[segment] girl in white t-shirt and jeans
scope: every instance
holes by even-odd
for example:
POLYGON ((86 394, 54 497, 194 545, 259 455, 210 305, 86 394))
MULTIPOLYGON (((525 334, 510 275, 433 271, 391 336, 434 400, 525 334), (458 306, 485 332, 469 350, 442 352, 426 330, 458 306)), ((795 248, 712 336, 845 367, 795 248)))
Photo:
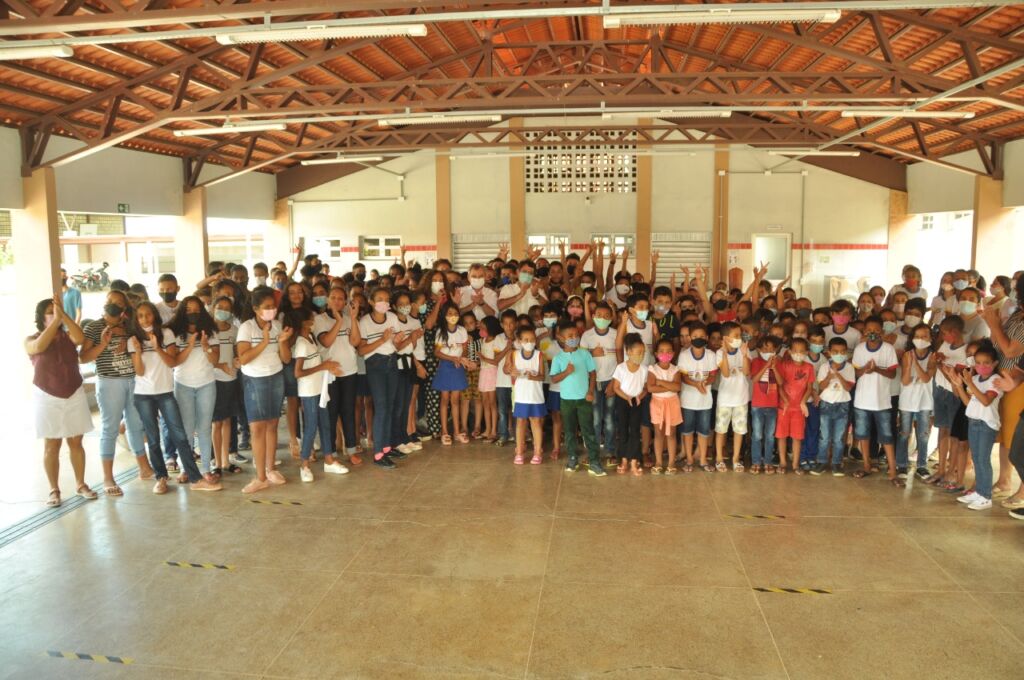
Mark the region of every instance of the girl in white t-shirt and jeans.
POLYGON ((923 323, 916 326, 911 333, 902 359, 901 376, 902 388, 899 395, 900 427, 896 453, 897 468, 907 468, 909 461, 909 441, 911 432, 916 430, 917 455, 915 476, 923 481, 931 475, 927 467, 928 447, 933 406, 933 383, 937 365, 936 354, 932 350, 931 329, 923 323))
MULTIPOLYGON (((300 453, 300 479, 304 482, 315 481, 309 466, 314 440, 319 431, 320 444, 326 460, 333 460, 335 452, 335 433, 328 409, 320 405, 321 395, 324 391, 325 372, 335 376, 341 376, 341 365, 332 360, 322 360, 319 347, 313 335, 314 315, 308 308, 290 310, 284 317, 285 325, 292 328, 297 337, 292 349, 298 395, 303 415, 303 424, 300 453)), ((325 472, 347 473, 348 469, 338 463, 331 466, 325 462, 325 472)))
POLYGON ((239 326, 236 349, 242 372, 246 378, 243 382, 243 400, 250 427, 254 466, 257 477, 242 489, 242 493, 253 493, 287 481, 275 468, 278 423, 284 395, 283 366, 291 360, 291 351, 288 341, 292 335, 291 328, 283 328, 277 318, 277 311, 273 291, 269 289, 257 289, 251 294, 255 316, 239 326))
POLYGON ((965 369, 959 374, 950 373, 956 393, 966 405, 966 415, 968 423, 968 439, 975 472, 975 487, 973 491, 958 497, 957 500, 972 510, 986 510, 992 507, 992 479, 993 473, 991 459, 992 448, 1000 428, 999 403, 1003 392, 995 385, 995 371, 997 364, 997 354, 991 343, 985 339, 974 353, 974 369, 965 369))

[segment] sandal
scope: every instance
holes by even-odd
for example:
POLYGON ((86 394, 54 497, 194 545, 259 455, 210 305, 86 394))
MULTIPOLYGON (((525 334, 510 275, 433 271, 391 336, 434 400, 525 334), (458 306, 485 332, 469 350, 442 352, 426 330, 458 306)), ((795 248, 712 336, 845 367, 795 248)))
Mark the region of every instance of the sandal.
POLYGON ((644 474, 644 470, 642 466, 637 466, 631 470, 631 473, 635 476, 641 476, 644 474))
POLYGON ((756 465, 752 465, 749 471, 749 473, 753 475, 757 475, 761 474, 762 470, 761 471, 762 466, 756 465))
POLYGON ((715 466, 714 466, 709 463, 706 463, 701 466, 704 471, 710 473, 712 473, 716 471, 716 470, 715 466))
POLYGON ((693 465, 689 463, 688 463, 684 465, 683 470, 684 473, 692 473, 694 469, 693 465))
POLYGON ((788 471, 785 465, 779 465, 777 469, 777 474, 781 475, 785 475, 788 471))
POLYGON ((76 494, 81 497, 87 500, 95 500, 98 498, 98 494, 87 485, 84 484, 76 489, 76 494))
POLYGON ((104 487, 104 492, 106 496, 114 497, 123 496, 123 490, 116 484, 112 484, 114 485, 104 487))
POLYGON ((745 470, 744 465, 742 461, 735 461, 733 464, 733 471, 741 473, 745 470))
POLYGON ((242 468, 235 464, 231 463, 224 469, 231 474, 236 474, 242 472, 242 468))
POLYGON ((626 474, 628 467, 626 459, 623 459, 621 463, 616 467, 617 474, 626 474))
POLYGON ((531 458, 530 464, 533 465, 539 465, 543 463, 542 455, 536 454, 531 458))
POLYGON ((166 469, 170 472, 174 472, 176 473, 180 471, 179 464, 178 466, 177 460, 173 460, 169 461, 166 461, 166 469))
POLYGON ((449 434, 444 434, 441 438, 442 445, 447 446, 451 446, 453 442, 452 438, 449 434))
POLYGON ((514 459, 514 464, 519 465, 523 465, 525 461, 523 455, 517 454, 514 459))
POLYGON ((805 470, 801 467, 797 467, 793 469, 793 470, 796 475, 801 476, 806 474, 806 470, 805 470))
POLYGON ((552 460, 558 460, 561 450, 558 448, 556 448, 551 451, 550 458, 552 460))
POLYGON ((900 479, 897 477, 888 478, 891 485, 897 488, 905 488, 906 484, 904 480, 900 479))
POLYGON ((852 475, 855 479, 862 479, 872 474, 872 472, 868 470, 862 468, 853 472, 852 475))
POLYGON ((45 506, 53 508, 60 507, 61 503, 61 495, 60 490, 55 488, 50 491, 48 500, 46 501, 45 506))
POLYGON ((469 439, 465 433, 458 433, 456 436, 457 441, 462 444, 469 444, 469 439))
POLYGON ((475 430, 477 431, 472 432, 471 437, 474 440, 479 440, 484 438, 484 437, 479 430, 475 430))
POLYGON ((718 461, 715 466, 715 469, 720 472, 726 472, 728 469, 724 461, 718 461))
POLYGON ((669 466, 665 468, 664 473, 666 475, 676 475, 678 471, 676 467, 674 466, 669 466))
POLYGON ((176 481, 180 484, 187 484, 191 481, 187 473, 182 472, 178 477, 176 481))
POLYGON ((654 475, 661 475, 662 473, 662 468, 658 466, 653 466, 651 469, 651 474, 654 475))
POLYGON ((774 475, 776 471, 775 467, 772 465, 764 465, 763 468, 764 474, 769 475, 774 475))

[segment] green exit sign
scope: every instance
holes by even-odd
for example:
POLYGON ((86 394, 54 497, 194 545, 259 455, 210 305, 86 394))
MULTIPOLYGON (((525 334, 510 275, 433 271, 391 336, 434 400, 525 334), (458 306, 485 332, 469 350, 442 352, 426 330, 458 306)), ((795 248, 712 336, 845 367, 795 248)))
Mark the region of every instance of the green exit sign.
POLYGON ((117 212, 120 214, 126 214, 130 212, 130 208, 129 204, 125 203, 117 203, 117 212))

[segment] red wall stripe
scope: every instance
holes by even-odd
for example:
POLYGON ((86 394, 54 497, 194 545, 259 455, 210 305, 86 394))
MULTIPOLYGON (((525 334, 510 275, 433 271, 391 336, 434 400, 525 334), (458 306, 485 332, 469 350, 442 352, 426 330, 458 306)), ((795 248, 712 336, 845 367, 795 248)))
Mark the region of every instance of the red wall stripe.
MULTIPOLYGON (((792 243, 792 249, 797 250, 888 250, 888 244, 825 243, 792 243)), ((727 247, 731 250, 750 250, 753 246, 749 243, 729 243, 727 247)))

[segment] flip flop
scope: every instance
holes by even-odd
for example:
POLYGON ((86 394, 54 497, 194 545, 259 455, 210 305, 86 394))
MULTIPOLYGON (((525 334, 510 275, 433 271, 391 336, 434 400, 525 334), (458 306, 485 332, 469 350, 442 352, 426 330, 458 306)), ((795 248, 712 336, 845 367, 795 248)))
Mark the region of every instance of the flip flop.
POLYGON ((852 475, 855 479, 862 479, 872 474, 872 471, 866 470, 862 468, 853 472, 852 475))
POLYGON ((123 496, 123 490, 117 485, 115 484, 111 486, 105 486, 104 491, 105 495, 112 497, 116 497, 123 496))
POLYGON ((897 488, 905 488, 906 484, 904 480, 897 478, 899 477, 895 477, 889 479, 890 484, 897 488))
POLYGON ((54 507, 52 508, 60 507, 61 503, 61 495, 59 489, 52 489, 49 495, 49 497, 45 504, 47 508, 48 507, 54 507))
POLYGON ((76 494, 82 497, 87 500, 95 500, 98 498, 98 494, 87 485, 82 485, 76 490, 76 494))

